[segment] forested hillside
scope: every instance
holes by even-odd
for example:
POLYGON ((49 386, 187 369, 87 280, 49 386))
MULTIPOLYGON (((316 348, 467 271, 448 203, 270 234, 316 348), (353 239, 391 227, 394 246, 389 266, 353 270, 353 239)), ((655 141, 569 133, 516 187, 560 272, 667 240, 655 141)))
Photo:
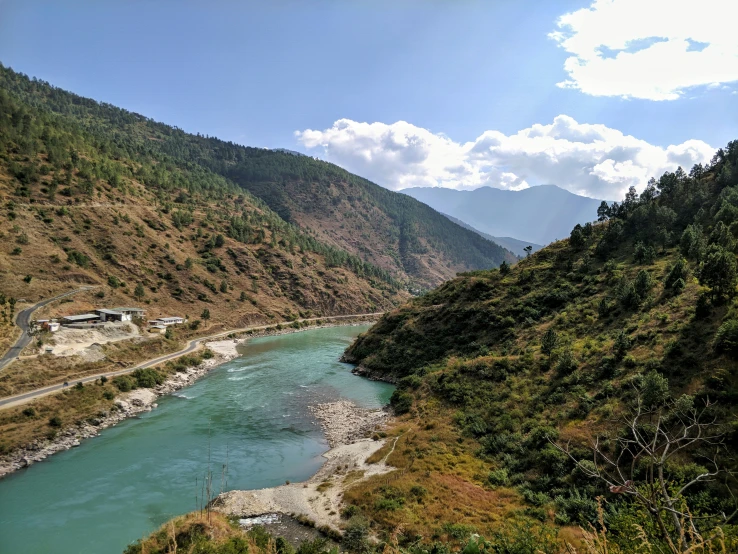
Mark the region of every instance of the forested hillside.
MULTIPOLYGON (((58 114, 65 120, 78 125, 113 158, 149 159, 186 168, 190 173, 219 179, 223 186, 236 186, 259 198, 285 221, 295 225, 322 242, 347 252, 390 273, 393 277, 415 288, 436 285, 460 271, 495 267, 505 260, 509 263, 516 259, 512 253, 453 223, 429 207, 405 195, 389 191, 336 166, 307 156, 296 156, 287 152, 245 147, 210 137, 193 135, 110 105, 83 98, 2 67, 0 71, 0 87, 29 106, 58 114)), ((181 185, 182 176, 172 176, 159 163, 149 163, 136 169, 136 176, 148 186, 165 192, 181 185)))
MULTIPOLYGON (((0 292, 9 298, 36 300, 85 284, 98 286, 93 292, 73 297, 77 305, 63 307, 67 312, 99 305, 150 304, 149 316, 177 314, 198 318, 203 314, 227 328, 250 323, 276 321, 307 314, 322 315, 379 311, 407 296, 402 284, 389 273, 284 221, 263 202, 225 178, 198 164, 184 162, 98 127, 92 120, 82 126, 77 118, 60 115, 30 104, 4 86, 0 93, 0 235, 5 245, 0 251, 0 292)), ((56 89, 39 87, 53 94, 56 89)))
POLYGON ((495 237, 476 229, 470 225, 452 216, 445 214, 449 219, 463 227, 471 230, 511 251, 518 256, 525 256, 531 252, 535 252, 541 249, 542 245, 519 240, 511 237, 495 237), (530 250, 526 250, 529 246, 530 250))
POLYGON ((433 533, 449 535, 453 527, 438 526, 433 517, 452 525, 470 525, 484 533, 493 533, 500 519, 518 521, 530 538, 549 536, 540 543, 554 545, 555 528, 560 528, 559 539, 578 540, 594 524, 593 552, 736 552, 736 458, 738 442, 738 308, 736 262, 738 227, 738 140, 717 152, 710 164, 663 175, 638 195, 633 188, 622 202, 599 206, 599 223, 575 227, 567 240, 556 242, 510 268, 467 273, 388 314, 349 348, 345 358, 361 364, 362 372, 400 384, 392 400, 398 412, 407 414, 396 432, 400 437, 391 461, 408 472, 393 483, 395 497, 409 499, 392 511, 379 509, 390 491, 378 480, 346 498, 386 530, 402 522, 407 541, 433 533), (411 501, 411 486, 422 486, 427 492, 421 507, 411 501))

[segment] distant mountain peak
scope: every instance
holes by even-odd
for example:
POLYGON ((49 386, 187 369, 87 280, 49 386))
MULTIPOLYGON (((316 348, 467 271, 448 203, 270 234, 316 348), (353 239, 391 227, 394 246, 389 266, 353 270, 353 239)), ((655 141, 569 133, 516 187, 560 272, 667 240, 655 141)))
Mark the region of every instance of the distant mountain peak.
POLYGON ((467 224, 476 230, 494 237, 514 237, 525 242, 542 245, 567 237, 574 225, 596 220, 600 200, 574 194, 556 185, 547 184, 516 191, 507 190, 486 186, 470 190, 459 190, 444 188, 420 187, 404 189, 399 191, 467 224))

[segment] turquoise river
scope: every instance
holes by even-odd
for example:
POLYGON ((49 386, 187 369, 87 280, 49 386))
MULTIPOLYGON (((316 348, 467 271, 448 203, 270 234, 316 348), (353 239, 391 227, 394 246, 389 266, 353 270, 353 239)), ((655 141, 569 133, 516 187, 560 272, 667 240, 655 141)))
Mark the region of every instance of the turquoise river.
POLYGON ((221 465, 228 459, 227 489, 249 489, 275 486, 288 481, 301 481, 312 475, 322 463, 321 454, 329 448, 308 408, 310 404, 347 398, 365 407, 378 407, 387 403, 393 387, 351 375, 352 366, 338 362, 341 353, 366 326, 347 326, 312 330, 299 333, 254 339, 239 347, 241 356, 219 367, 190 387, 160 399, 158 408, 139 417, 129 419, 74 448, 0 480, 0 552, 11 554, 117 554, 133 541, 155 529, 171 517, 194 510, 200 482, 206 472, 209 443, 216 491, 221 489, 221 465))

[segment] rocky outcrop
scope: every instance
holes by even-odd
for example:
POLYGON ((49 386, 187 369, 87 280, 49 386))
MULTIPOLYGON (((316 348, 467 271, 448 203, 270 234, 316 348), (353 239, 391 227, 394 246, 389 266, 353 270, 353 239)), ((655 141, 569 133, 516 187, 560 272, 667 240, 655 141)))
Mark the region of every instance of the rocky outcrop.
POLYGON ((339 445, 351 444, 357 440, 363 438, 386 422, 390 414, 384 410, 371 410, 363 409, 348 401, 342 400, 334 402, 315 405, 308 407, 318 420, 329 444, 333 448, 339 445))
MULTIPOLYGON (((385 382, 392 384, 397 384, 397 380, 396 377, 390 374, 369 369, 362 365, 357 365, 352 371, 353 374, 369 379, 369 380, 385 382)), ((346 361, 346 356, 344 356, 341 361, 346 361)))

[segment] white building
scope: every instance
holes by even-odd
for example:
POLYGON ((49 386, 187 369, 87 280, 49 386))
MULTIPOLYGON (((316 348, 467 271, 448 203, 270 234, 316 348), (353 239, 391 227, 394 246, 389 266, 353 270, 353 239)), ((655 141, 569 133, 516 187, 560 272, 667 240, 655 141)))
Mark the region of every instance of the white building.
POLYGON ((167 326, 176 325, 182 324, 184 322, 184 318, 180 317, 162 317, 154 320, 155 323, 167 326))
POLYGON ((145 313, 145 309, 134 307, 117 307, 112 309, 112 311, 119 312, 129 315, 131 318, 136 317, 143 317, 145 313))
POLYGON ((99 317, 102 322, 113 321, 127 322, 132 320, 132 316, 130 312, 125 312, 116 310, 104 309, 96 309, 95 311, 99 316, 99 317))

